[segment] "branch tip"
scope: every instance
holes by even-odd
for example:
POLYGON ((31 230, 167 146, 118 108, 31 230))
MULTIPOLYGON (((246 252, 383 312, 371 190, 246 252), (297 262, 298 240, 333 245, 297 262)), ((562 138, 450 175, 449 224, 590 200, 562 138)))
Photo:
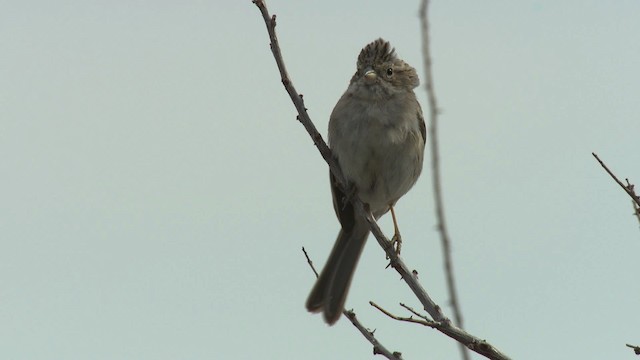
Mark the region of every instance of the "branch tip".
POLYGON ((617 177, 607 166, 598 156, 598 155, 592 152, 592 154, 602 167, 610 176, 631 198, 636 205, 640 206, 640 199, 635 193, 633 189, 633 185, 629 183, 628 178, 626 187, 617 177))
POLYGON ((640 355, 640 346, 633 346, 635 345, 626 344, 626 346, 633 349, 635 354, 638 355, 640 355))

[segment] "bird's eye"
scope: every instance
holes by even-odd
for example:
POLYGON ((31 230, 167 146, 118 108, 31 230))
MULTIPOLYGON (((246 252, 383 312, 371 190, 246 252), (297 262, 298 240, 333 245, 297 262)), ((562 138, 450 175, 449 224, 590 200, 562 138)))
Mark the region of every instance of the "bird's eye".
POLYGON ((386 71, 387 76, 392 76, 393 74, 393 70, 392 68, 388 68, 386 71))

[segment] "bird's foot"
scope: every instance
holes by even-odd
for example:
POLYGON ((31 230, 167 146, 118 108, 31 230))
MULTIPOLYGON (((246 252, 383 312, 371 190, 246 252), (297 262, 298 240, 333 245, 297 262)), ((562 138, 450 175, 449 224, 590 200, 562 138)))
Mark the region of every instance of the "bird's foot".
POLYGON ((395 248, 396 255, 398 255, 399 256, 401 252, 402 240, 401 236, 399 232, 396 232, 392 238, 391 241, 391 246, 395 248))

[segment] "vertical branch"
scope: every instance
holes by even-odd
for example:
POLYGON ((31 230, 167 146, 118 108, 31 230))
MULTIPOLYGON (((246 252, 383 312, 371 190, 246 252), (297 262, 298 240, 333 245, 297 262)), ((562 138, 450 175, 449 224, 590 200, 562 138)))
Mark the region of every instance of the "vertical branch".
MULTIPOLYGON (((422 38, 422 48, 424 61, 425 81, 425 87, 427 92, 429 107, 429 139, 431 154, 432 173, 434 192, 434 197, 437 221, 437 227, 440 234, 443 252, 445 272, 449 293, 450 301, 452 308, 455 322, 459 327, 464 328, 463 321, 457 294, 453 268, 453 262, 451 254, 451 245, 445 220, 444 207, 441 184, 441 177, 439 159, 439 151, 437 131, 439 110, 437 104, 433 83, 432 66, 431 60, 428 15, 428 10, 429 0, 422 0, 420 8, 420 14, 422 38)), ((465 360, 470 360, 470 355, 468 349, 460 343, 461 356, 465 360)))

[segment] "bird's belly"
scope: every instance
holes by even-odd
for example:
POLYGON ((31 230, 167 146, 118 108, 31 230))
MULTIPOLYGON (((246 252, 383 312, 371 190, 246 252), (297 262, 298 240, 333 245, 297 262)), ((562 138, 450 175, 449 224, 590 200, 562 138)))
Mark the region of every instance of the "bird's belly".
POLYGON ((417 139, 407 139, 401 142, 386 141, 380 138, 375 142, 363 141, 351 147, 352 151, 348 153, 343 153, 339 161, 346 178, 355 185, 361 200, 369 205, 373 213, 381 215, 413 186, 421 169, 422 162, 419 157, 422 151, 416 151, 416 146, 422 146, 416 143, 417 139), (374 144, 368 147, 367 144, 374 144))

